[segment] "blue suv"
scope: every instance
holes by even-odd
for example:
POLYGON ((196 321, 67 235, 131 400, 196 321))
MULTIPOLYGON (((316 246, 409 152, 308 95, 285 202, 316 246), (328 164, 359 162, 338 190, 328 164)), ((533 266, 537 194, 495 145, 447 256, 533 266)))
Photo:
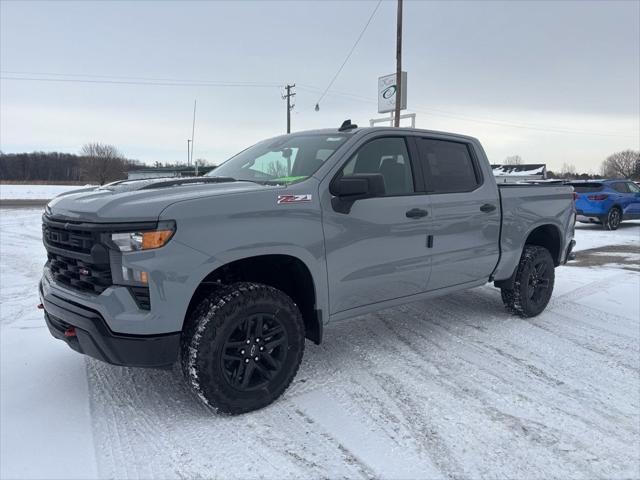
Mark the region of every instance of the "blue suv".
POLYGON ((601 223, 605 229, 616 230, 623 220, 640 219, 640 188, 634 182, 625 180, 600 180, 596 181, 572 182, 568 184, 573 186, 577 219, 580 223, 601 223))

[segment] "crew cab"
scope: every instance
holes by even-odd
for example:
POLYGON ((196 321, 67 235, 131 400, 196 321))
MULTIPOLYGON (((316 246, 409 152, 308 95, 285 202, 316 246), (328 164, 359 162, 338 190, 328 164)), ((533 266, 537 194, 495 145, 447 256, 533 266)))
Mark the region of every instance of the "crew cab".
POLYGON ((268 139, 249 147, 204 177, 127 180, 61 195, 48 203, 43 216, 43 239, 48 255, 39 289, 49 331, 77 351, 113 364, 144 367, 166 367, 180 361, 187 382, 202 402, 221 412, 236 414, 267 406, 282 394, 296 374, 304 351, 305 338, 320 344, 325 325, 396 305, 448 294, 494 282, 508 311, 525 318, 541 314, 553 293, 555 267, 565 264, 573 246, 574 219, 573 188, 558 184, 497 184, 480 141, 464 135, 406 128, 358 128, 347 120, 340 128, 301 132, 268 139))

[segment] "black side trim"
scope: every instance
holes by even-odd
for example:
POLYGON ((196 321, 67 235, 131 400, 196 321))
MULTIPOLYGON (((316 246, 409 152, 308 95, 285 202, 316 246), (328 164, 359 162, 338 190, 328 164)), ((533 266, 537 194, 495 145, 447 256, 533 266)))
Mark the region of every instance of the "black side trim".
POLYGON ((322 341, 323 335, 323 327, 322 310, 314 310, 315 321, 309 323, 305 322, 305 337, 314 342, 315 344, 320 345, 322 341))

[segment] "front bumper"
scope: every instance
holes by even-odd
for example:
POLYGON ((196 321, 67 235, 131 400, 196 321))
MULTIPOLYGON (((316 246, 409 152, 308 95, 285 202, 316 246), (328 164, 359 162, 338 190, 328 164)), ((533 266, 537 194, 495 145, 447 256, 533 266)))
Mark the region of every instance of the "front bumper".
POLYGON ((44 307, 46 324, 51 334, 56 338, 64 341, 75 351, 115 365, 139 367, 165 367, 174 364, 178 357, 180 341, 180 332, 150 336, 144 335, 135 335, 115 333, 110 330, 103 318, 98 312, 51 294, 44 295, 41 283, 39 290, 41 301, 44 307))

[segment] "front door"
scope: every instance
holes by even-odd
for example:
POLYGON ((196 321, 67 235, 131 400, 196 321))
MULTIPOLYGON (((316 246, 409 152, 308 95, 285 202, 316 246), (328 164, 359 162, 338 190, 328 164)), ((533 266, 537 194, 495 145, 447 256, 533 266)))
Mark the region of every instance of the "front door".
POLYGON ((339 213, 332 208, 330 194, 326 193, 323 203, 323 225, 325 238, 330 304, 330 311, 332 315, 345 311, 423 292, 426 288, 429 271, 429 250, 427 246, 427 227, 429 215, 429 198, 420 189, 408 151, 406 139, 400 136, 388 136, 366 141, 344 165, 338 175, 378 173, 384 177, 386 192, 384 196, 359 200, 354 203, 348 213, 339 213))

